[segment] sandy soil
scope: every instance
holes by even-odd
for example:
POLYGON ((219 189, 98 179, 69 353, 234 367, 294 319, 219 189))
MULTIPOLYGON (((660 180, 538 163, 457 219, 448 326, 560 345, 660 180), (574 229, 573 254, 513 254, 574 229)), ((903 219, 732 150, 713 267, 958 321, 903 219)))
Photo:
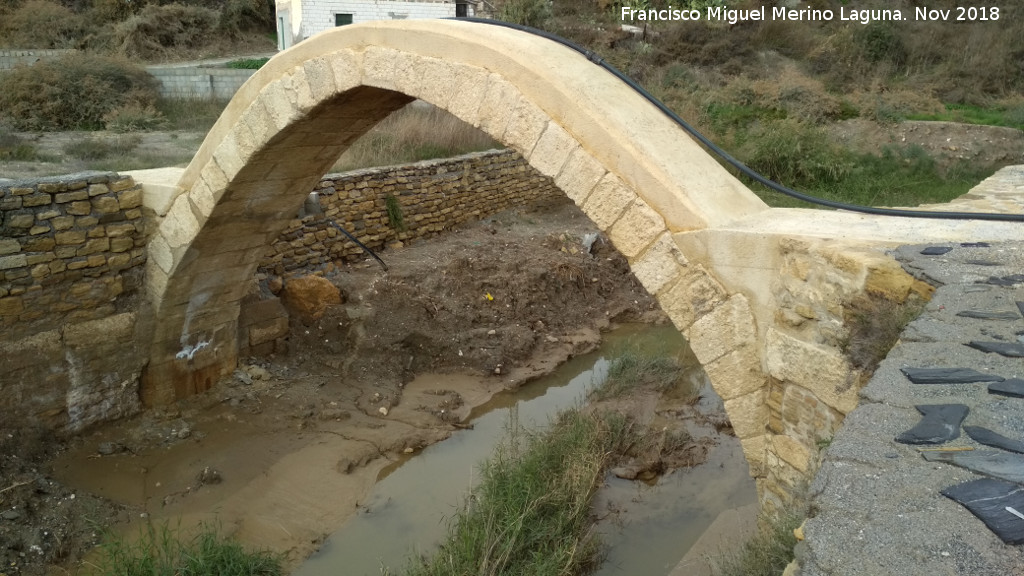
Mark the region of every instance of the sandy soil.
MULTIPOLYGON (((472 410, 496 393, 548 372, 569 357, 595 348, 601 331, 620 321, 665 321, 655 302, 633 278, 624 259, 599 237, 589 253, 581 241, 595 229, 570 202, 509 211, 441 238, 383 253, 391 272, 367 263, 320 271, 343 290, 346 300, 316 321, 293 319, 287 355, 245 359, 237 373, 200 396, 65 440, 28 431, 0 430, 0 506, 11 513, 0 518, 0 558, 3 574, 44 574, 52 564, 75 573, 80 558, 98 539, 96 525, 111 524, 116 531, 130 531, 148 519, 180 521, 186 527, 214 519, 221 529, 247 543, 285 553, 293 565, 315 550, 325 537, 358 510, 380 472, 459 428, 472 410)), ((707 443, 700 440, 627 464, 643 475, 701 461, 707 443)), ((648 395, 638 395, 634 412, 664 429, 664 406, 648 395)), ((675 411, 685 410, 678 399, 669 401, 675 411)))

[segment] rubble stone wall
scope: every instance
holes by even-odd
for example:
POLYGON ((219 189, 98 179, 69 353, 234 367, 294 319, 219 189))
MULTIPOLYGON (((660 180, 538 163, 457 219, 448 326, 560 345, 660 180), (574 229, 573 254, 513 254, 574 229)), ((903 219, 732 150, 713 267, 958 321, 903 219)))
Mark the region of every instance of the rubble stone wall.
POLYGON ((538 173, 516 151, 504 150, 475 153, 450 159, 427 161, 405 166, 369 169, 325 176, 315 188, 325 215, 295 219, 270 247, 260 267, 261 272, 280 275, 309 270, 332 261, 360 260, 366 257, 365 252, 330 224, 336 222, 370 248, 376 250, 391 244, 435 236, 463 222, 481 218, 515 206, 550 198, 565 197, 551 179, 538 173))
POLYGON ((142 189, 130 177, 94 172, 0 185, 0 415, 44 423, 52 428, 78 430, 93 422, 121 417, 138 409, 137 380, 145 360, 145 338, 136 333, 144 323, 146 306, 140 305, 146 254, 147 226, 142 207, 142 189))

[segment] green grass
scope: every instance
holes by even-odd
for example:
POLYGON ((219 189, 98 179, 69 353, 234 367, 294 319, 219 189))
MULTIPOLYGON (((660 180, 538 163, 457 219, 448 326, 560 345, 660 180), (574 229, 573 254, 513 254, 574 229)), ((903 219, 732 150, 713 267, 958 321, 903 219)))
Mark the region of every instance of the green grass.
POLYGON ((946 111, 936 114, 909 114, 905 116, 909 120, 942 121, 965 123, 979 125, 1000 126, 1024 130, 1024 104, 1011 108, 986 108, 964 104, 946 104, 946 111))
POLYGON ((238 59, 226 63, 225 67, 233 69, 247 69, 256 70, 260 68, 269 61, 269 58, 257 58, 253 59, 238 59))
POLYGON ((793 530, 799 526, 805 517, 805 510, 803 505, 788 508, 776 517, 762 515, 759 519, 759 528, 754 537, 733 554, 719 559, 713 572, 715 576, 778 576, 794 558, 794 548, 797 543, 793 530))
POLYGON ((93 566, 92 576, 277 576, 283 575, 282 558, 267 551, 250 552, 234 541, 221 537, 216 529, 209 525, 203 525, 195 535, 188 535, 177 529, 169 527, 166 523, 157 525, 150 523, 139 539, 113 538, 100 546, 100 558, 93 566))
MULTIPOLYGON (((994 167, 970 164, 965 162, 954 164, 942 172, 931 157, 920 148, 909 147, 900 149, 885 149, 881 156, 866 154, 856 156, 848 154, 838 155, 832 162, 837 166, 844 166, 843 172, 832 179, 791 178, 778 180, 783 184, 798 191, 825 199, 867 206, 893 206, 910 207, 932 203, 944 203, 966 193, 994 171, 994 167)), ((811 205, 768 189, 762 185, 747 181, 748 185, 772 207, 812 207, 811 205)))
POLYGON ((647 387, 660 391, 666 390, 677 383, 685 371, 678 359, 669 355, 635 349, 621 351, 610 361, 606 380, 602 385, 591 392, 591 398, 595 400, 603 400, 616 397, 641 387, 647 387))
POLYGON ((591 528, 590 502, 601 482, 610 457, 628 443, 629 427, 625 419, 616 415, 588 415, 572 409, 560 415, 545 432, 531 432, 515 427, 497 453, 482 466, 480 482, 451 522, 447 539, 433 556, 417 559, 404 573, 413 576, 449 576, 459 574, 516 576, 589 574, 601 561, 601 547, 591 528))

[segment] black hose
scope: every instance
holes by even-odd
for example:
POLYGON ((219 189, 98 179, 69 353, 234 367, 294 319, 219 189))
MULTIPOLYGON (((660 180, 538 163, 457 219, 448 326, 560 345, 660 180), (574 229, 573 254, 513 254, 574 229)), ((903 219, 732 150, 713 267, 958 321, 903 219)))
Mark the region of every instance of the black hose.
POLYGON ((1024 214, 1011 214, 933 211, 870 207, 822 199, 802 193, 772 181, 753 170, 720 148, 629 77, 608 63, 598 54, 557 35, 542 30, 503 21, 479 18, 449 18, 455 20, 498 26, 525 32, 551 40, 578 52, 588 60, 603 68, 633 89, 656 107, 693 137, 743 174, 771 189, 788 196, 810 203, 848 211, 877 215, 919 218, 1024 222, 1024 214))
POLYGON ((388 267, 384 261, 373 251, 357 239, 345 229, 329 218, 325 221, 345 235, 346 237, 357 245, 376 260, 377 260, 382 267, 384 271, 388 271, 388 267))

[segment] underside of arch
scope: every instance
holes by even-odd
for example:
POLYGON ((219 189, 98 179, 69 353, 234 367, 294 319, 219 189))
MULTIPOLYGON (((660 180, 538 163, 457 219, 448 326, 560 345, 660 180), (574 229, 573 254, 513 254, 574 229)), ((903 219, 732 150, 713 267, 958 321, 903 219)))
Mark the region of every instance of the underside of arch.
MULTIPOLYGON (((242 87, 215 126, 178 184, 181 190, 150 242, 146 284, 158 318, 142 392, 145 403, 162 404, 206 389, 236 365, 238 309, 264 250, 294 215, 313 186, 353 141, 395 110, 418 98, 439 106, 521 153, 536 170, 552 179, 600 227, 627 258, 637 278, 656 296, 679 328, 710 335, 722 321, 725 329, 713 335, 717 350, 701 359, 722 366, 718 373, 744 380, 728 390, 745 403, 764 382, 753 314, 745 297, 729 290, 700 264, 689 262, 676 241, 680 235, 718 225, 764 210, 765 205, 716 163, 680 129, 636 93, 574 51, 527 33, 454 21, 404 21, 348 26, 313 38, 275 57, 242 87)), ((743 435, 763 434, 764 423, 749 423, 743 435)))

